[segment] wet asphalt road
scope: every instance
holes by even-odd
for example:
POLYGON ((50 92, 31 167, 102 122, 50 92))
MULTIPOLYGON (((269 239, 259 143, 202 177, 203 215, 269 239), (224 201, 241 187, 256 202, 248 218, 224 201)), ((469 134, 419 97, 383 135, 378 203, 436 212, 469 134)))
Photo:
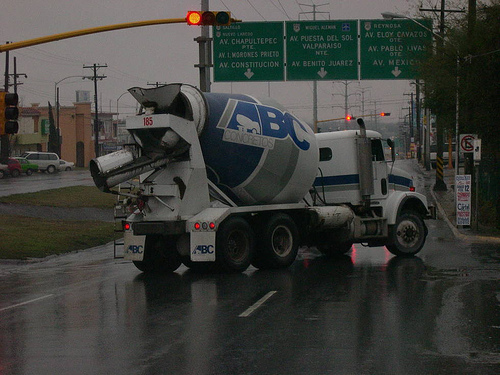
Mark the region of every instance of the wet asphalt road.
POLYGON ((54 189, 76 185, 95 186, 89 171, 83 170, 75 170, 66 172, 66 171, 51 174, 38 172, 30 176, 22 175, 16 178, 6 177, 0 180, 0 196, 5 196, 13 194, 18 194, 36 192, 43 190, 54 189))
POLYGON ((429 234, 426 246, 417 257, 406 259, 395 258, 383 248, 365 248, 357 244, 349 255, 336 259, 325 259, 313 249, 302 249, 296 262, 289 269, 280 271, 261 271, 251 268, 239 275, 196 274, 182 267, 172 275, 145 277, 130 263, 113 257, 112 245, 54 258, 42 262, 22 264, 0 263, 0 374, 334 374, 500 374, 500 246, 456 240, 444 221, 428 221, 429 234))

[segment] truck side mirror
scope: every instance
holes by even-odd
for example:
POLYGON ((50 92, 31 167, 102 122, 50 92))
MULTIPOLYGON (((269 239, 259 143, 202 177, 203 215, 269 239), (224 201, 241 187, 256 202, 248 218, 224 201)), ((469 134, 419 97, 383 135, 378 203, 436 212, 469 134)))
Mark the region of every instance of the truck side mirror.
POLYGON ((391 158, 394 163, 395 160, 395 150, 394 143, 391 139, 387 139, 387 143, 391 149, 391 158))

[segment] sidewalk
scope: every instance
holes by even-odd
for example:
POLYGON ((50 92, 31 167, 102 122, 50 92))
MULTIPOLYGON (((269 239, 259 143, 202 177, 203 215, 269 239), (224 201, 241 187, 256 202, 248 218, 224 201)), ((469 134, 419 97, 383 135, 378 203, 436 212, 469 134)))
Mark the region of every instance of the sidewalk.
POLYGON ((476 225, 469 227, 456 226, 455 199, 454 193, 455 177, 455 169, 444 168, 444 181, 448 191, 434 191, 433 189, 436 178, 436 171, 433 169, 426 171, 424 167, 419 164, 420 169, 426 177, 426 189, 432 197, 438 212, 438 217, 443 218, 454 233, 455 237, 474 242, 483 242, 500 244, 500 231, 492 227, 488 227, 480 224, 476 231, 476 225))

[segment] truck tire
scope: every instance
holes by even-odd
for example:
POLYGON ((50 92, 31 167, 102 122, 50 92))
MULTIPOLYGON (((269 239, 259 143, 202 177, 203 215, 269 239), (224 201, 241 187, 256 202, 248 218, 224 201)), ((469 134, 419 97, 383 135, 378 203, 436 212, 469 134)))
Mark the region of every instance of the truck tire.
POLYGON ((179 253, 177 252, 174 239, 172 238, 159 235, 148 235, 146 238, 144 254, 144 261, 135 261, 133 262, 136 267, 143 272, 148 273, 170 273, 176 270, 181 264, 181 258, 179 253))
POLYGON ((255 239, 252 229, 246 220, 240 217, 231 217, 222 223, 217 234, 216 241, 216 264, 222 271, 231 272, 242 272, 246 270, 250 264, 254 253, 254 245, 255 239))
POLYGON ((265 226, 263 235, 258 244, 256 253, 252 264, 259 269, 273 269, 289 267, 295 260, 297 255, 299 244, 299 233, 296 225, 290 215, 279 213, 272 216, 265 226))
POLYGON ((427 232, 423 219, 416 213, 409 211, 404 211, 397 219, 395 225, 389 228, 389 242, 386 246, 391 253, 398 256, 412 256, 418 253, 424 245, 427 232))

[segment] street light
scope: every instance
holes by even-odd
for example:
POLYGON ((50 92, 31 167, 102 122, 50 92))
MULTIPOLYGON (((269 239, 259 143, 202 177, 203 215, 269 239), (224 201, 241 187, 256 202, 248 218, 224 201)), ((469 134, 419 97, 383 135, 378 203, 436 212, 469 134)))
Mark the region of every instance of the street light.
MULTIPOLYGON (((455 132, 456 137, 455 142, 456 142, 455 163, 455 175, 458 175, 459 171, 459 111, 460 107, 459 103, 460 81, 460 64, 459 47, 450 42, 455 50, 456 54, 456 69, 457 73, 456 78, 456 101, 455 132)), ((383 12, 381 14, 384 19, 407 19, 415 23, 431 33, 436 37, 440 39, 444 42, 445 40, 443 36, 435 32, 416 20, 410 17, 390 12, 383 12)))
POLYGON ((121 98, 123 96, 129 93, 127 90, 126 92, 122 93, 118 98, 116 101, 116 105, 117 111, 116 109, 117 115, 117 121, 119 118, 119 101, 121 98))

